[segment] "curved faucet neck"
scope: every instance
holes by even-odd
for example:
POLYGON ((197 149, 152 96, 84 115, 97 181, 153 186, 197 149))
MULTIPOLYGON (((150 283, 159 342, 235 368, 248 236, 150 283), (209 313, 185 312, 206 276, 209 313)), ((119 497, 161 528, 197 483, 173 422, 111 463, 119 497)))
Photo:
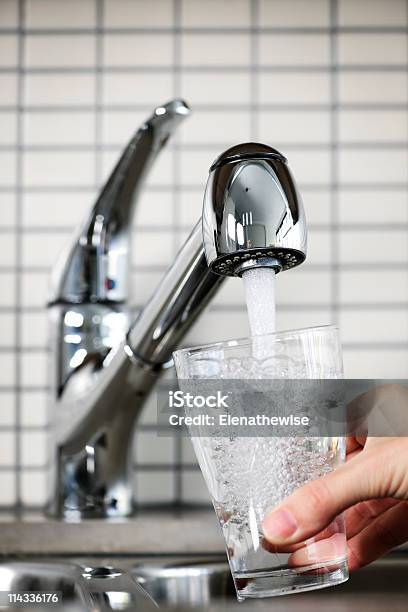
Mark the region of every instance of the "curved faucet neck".
POLYGON ((128 267, 132 224, 137 198, 150 168, 170 136, 183 119, 189 114, 189 107, 181 100, 175 100, 163 106, 156 108, 153 114, 141 127, 130 141, 107 181, 91 212, 64 252, 54 268, 48 304, 63 303, 81 304, 86 303, 124 303, 128 296, 128 267))

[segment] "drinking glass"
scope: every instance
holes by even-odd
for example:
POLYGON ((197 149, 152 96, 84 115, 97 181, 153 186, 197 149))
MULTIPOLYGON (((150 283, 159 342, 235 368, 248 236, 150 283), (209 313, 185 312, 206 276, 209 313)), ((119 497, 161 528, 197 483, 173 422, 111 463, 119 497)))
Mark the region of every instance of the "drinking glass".
MULTIPOLYGON (((295 547, 277 549, 266 542, 263 536, 262 523, 264 517, 300 486, 325 474, 345 461, 345 437, 336 432, 324 431, 317 435, 304 434, 264 435, 253 437, 249 431, 242 430, 242 435, 224 434, 216 427, 213 435, 208 434, 210 429, 190 426, 189 431, 197 458, 205 480, 225 539, 227 554, 239 601, 248 598, 273 596, 321 588, 342 583, 348 579, 344 518, 340 515, 321 533, 295 547)), ((306 380, 343 379, 342 357, 338 331, 333 325, 270 334, 176 351, 174 356, 180 389, 191 389, 191 383, 206 381, 223 383, 223 389, 244 383, 246 389, 243 401, 253 409, 264 382, 278 388, 283 381, 301 383, 306 380)), ((287 403, 287 394, 278 392, 278 402, 287 403)), ((322 400, 319 410, 321 415, 329 404, 322 400)), ((302 404, 302 395, 297 386, 298 404, 302 404)), ((185 408, 185 415, 195 414, 194 409, 185 408)), ((213 415, 218 411, 216 407, 207 411, 213 415)))

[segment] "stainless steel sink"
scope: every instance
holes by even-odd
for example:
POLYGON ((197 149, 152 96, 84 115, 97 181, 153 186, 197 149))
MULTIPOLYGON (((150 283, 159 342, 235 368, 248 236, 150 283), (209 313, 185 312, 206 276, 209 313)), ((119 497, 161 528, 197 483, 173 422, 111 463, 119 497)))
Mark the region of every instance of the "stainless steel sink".
MULTIPOLYGON (((229 569, 224 556, 198 556, 182 557, 171 555, 164 558, 152 556, 147 557, 119 556, 108 558, 96 557, 85 559, 73 558, 6 560, 0 563, 0 590, 15 591, 61 591, 64 605, 50 610, 106 612, 112 610, 144 611, 162 609, 179 610, 213 610, 219 612, 232 610, 262 612, 270 611, 273 605, 274 612, 290 611, 315 612, 325 611, 346 612, 368 610, 373 611, 406 612, 408 597, 408 556, 406 552, 395 553, 352 575, 349 582, 336 587, 297 595, 262 600, 249 600, 242 604, 237 603, 229 569)), ((31 608, 38 611, 46 608, 31 608)), ((17 609, 10 606, 8 610, 17 609)))
POLYGON ((138 565, 131 570, 136 580, 152 597, 161 607, 167 607, 173 609, 202 607, 207 609, 223 602, 236 602, 236 595, 229 567, 224 555, 210 558, 185 558, 162 560, 154 560, 138 565))
MULTIPOLYGON (((67 612, 107 612, 113 610, 139 610, 143 611, 156 610, 158 607, 144 590, 131 576, 125 568, 114 566, 108 563, 96 560, 90 561, 80 559, 74 560, 55 560, 51 559, 41 560, 27 560, 3 561, 0 565, 0 591, 6 591, 12 593, 36 592, 51 593, 58 593, 61 605, 38 605, 30 607, 24 606, 24 610, 63 610, 67 612)), ((13 610, 18 608, 12 605, 0 609, 13 610)))
POLYGON ((408 607, 408 553, 395 553, 353 574, 348 582, 335 587, 289 596, 260 600, 248 600, 243 604, 238 604, 228 566, 223 559, 218 558, 207 559, 159 560, 138 566, 132 570, 137 580, 152 596, 160 606, 167 606, 174 610, 197 608, 214 610, 218 612, 238 609, 240 611, 247 610, 285 612, 297 611, 308 612, 330 611, 343 612, 368 610, 373 611, 406 611, 408 607))
MULTIPOLYGON (((3 561, 0 565, 0 590, 15 593, 41 591, 51 593, 56 592, 60 592, 67 610, 83 609, 81 607, 82 600, 76 585, 73 565, 56 562, 18 561, 3 561)), ((12 605, 5 609, 15 609, 12 605)))

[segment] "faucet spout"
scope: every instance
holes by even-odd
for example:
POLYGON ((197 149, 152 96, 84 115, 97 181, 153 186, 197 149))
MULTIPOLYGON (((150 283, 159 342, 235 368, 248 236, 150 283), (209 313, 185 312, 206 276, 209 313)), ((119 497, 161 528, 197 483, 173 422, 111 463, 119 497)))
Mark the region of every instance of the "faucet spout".
POLYGON ((258 267, 274 269, 275 273, 295 267, 305 261, 307 248, 307 229, 302 200, 286 159, 279 151, 267 145, 258 143, 244 143, 230 148, 217 158, 210 170, 203 206, 203 228, 204 244, 208 265, 217 274, 229 276, 241 276, 247 271, 258 267))

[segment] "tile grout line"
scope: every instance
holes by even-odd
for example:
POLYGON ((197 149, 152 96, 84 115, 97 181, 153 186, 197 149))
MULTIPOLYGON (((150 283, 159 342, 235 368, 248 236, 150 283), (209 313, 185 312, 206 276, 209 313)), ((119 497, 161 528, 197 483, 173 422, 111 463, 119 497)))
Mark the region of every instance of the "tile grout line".
MULTIPOLYGON (((330 62, 325 63, 295 64, 263 64, 259 66, 259 73, 300 73, 304 74, 315 73, 321 73, 325 74, 330 72, 330 62)), ((41 67, 23 67, 21 70, 24 75, 78 75, 95 75, 95 65, 77 66, 63 66, 55 64, 41 67)), ((114 65, 106 64, 103 69, 105 74, 130 74, 161 73, 166 74, 173 69, 172 65, 162 64, 153 65, 143 64, 114 65)), ((348 63, 338 64, 338 68, 344 72, 358 73, 362 72, 371 73, 380 72, 405 73, 406 63, 397 62, 386 64, 365 63, 359 64, 352 64, 348 63)), ((238 73, 247 73, 249 69, 249 64, 197 64, 183 65, 182 70, 186 73, 238 73)), ((0 66, 0 74, 16 74, 16 65, 0 66)), ((181 72, 181 66, 177 69, 181 72)))
MULTIPOLYGON (((360 271, 385 270, 389 269, 390 264, 383 259, 380 261, 374 261, 359 263, 351 262, 347 262, 340 264, 335 262, 331 263, 323 263, 319 264, 307 263, 307 272, 325 272, 334 269, 346 271, 360 271)), ((50 266, 44 265, 36 266, 0 266, 0 274, 9 274, 27 272, 34 274, 48 275, 50 272, 50 266)), ((156 273, 161 274, 166 271, 166 264, 146 264, 132 265, 130 270, 134 273, 139 272, 146 273, 156 273)), ((407 265, 406 260, 392 261, 392 267, 399 270, 406 269, 407 265)), ((27 312, 32 311, 45 306, 35 305, 21 305, 20 310, 27 312)), ((322 233, 329 231, 332 226, 323 226, 325 227, 312 228, 322 233)), ((0 305, 0 312, 8 312, 12 310, 12 306, 0 305)), ((367 234, 371 230, 378 231, 379 227, 365 228, 367 234)), ((407 224, 401 224, 398 229, 402 231, 407 229, 407 224)), ((156 232, 149 230, 145 230, 138 232, 151 234, 156 232)), ((170 228, 162 228, 157 233, 162 234, 170 228)), ((395 231, 394 227, 386 227, 381 228, 390 231, 395 231)), ((189 231, 184 227, 179 227, 178 231, 189 231)), ((356 227, 356 231, 361 232, 364 228, 356 227)), ((340 224, 337 229, 342 229, 340 224)), ((344 228, 346 232, 350 228, 344 228)))
MULTIPOLYGON (((335 305, 335 308, 345 310, 377 310, 380 312, 388 312, 391 310, 399 310, 408 309, 408 302, 404 301, 376 303, 374 302, 349 302, 339 305, 335 305)), ((35 352, 39 350, 46 352, 50 351, 44 346, 33 345, 31 346, 23 346, 17 350, 15 346, 0 346, 0 353, 13 354, 17 352, 35 352)), ((230 303, 209 306, 211 312, 245 312, 244 306, 230 303)), ((389 270, 389 263, 383 263, 381 267, 376 265, 358 268, 352 265, 345 271, 370 272, 379 270, 384 271, 389 270)), ((330 309, 330 303, 321 302, 301 303, 302 309, 311 310, 325 310, 330 309)), ((21 308, 21 312, 25 314, 40 314, 44 313, 44 307, 40 306, 28 306, 21 308)), ((298 309, 299 304, 281 303, 280 307, 283 311, 290 312, 298 309)), ((0 306, 0 314, 14 314, 15 308, 11 306, 0 306)), ((329 271, 329 268, 325 269, 309 269, 309 272, 316 273, 323 273, 329 271)), ((131 307, 136 316, 138 310, 144 305, 135 303, 131 307)), ((398 265, 398 271, 406 271, 407 267, 406 263, 398 265)), ((165 272, 165 267, 160 270, 160 274, 165 272)))
MULTIPOLYGON (((23 264, 22 257, 22 229, 23 221, 22 200, 23 174, 22 144, 23 140, 23 110, 24 80, 23 71, 25 39, 23 32, 25 16, 25 0, 18 0, 18 23, 17 46, 18 62, 17 93, 17 129, 16 148, 17 152, 16 159, 16 216, 15 220, 16 238, 16 249, 15 253, 16 267, 20 268, 23 264)), ((22 277, 20 271, 15 280, 15 346, 16 350, 15 365, 15 384, 16 388, 15 399, 15 456, 16 466, 15 473, 16 507, 18 511, 22 508, 23 496, 22 488, 21 457, 22 450, 21 446, 22 404, 21 398, 22 378, 22 355, 21 351, 22 345, 21 329, 22 321, 21 311, 22 293, 22 277)))
MULTIPOLYGON (((53 144, 37 145, 22 145, 22 151, 33 154, 50 153, 90 153, 95 151, 100 152, 115 152, 119 153, 122 150, 121 143, 112 143, 100 144, 95 147, 95 143, 83 144, 78 143, 57 145, 53 144)), ((337 144, 337 149, 348 150, 355 150, 363 152, 369 152, 376 147, 380 147, 384 150, 406 151, 408 144, 408 140, 393 141, 376 140, 368 141, 345 141, 337 144)), ((330 151, 331 147, 330 143, 325 141, 309 142, 296 141, 298 142, 279 142, 275 143, 280 147, 290 150, 313 152, 323 152, 330 151)), ((213 149, 228 146, 229 142, 219 142, 203 143, 195 142, 178 144, 174 143, 168 147, 167 151, 194 152, 206 152, 213 149)), ((5 145, 0 145, 0 152, 10 152, 15 150, 15 144, 9 144, 5 145)), ((253 115, 253 119, 252 123, 256 124, 258 107, 253 114, 252 104, 247 110, 253 115)))
MULTIPOLYGON (((389 231, 396 231, 408 229, 408 221, 393 221, 385 223, 375 221, 370 223, 356 222, 339 222, 338 227, 345 231, 352 231, 354 230, 371 232, 386 229, 389 231)), ((167 223, 163 225, 144 224, 136 225, 132 229, 132 233, 164 233, 169 230, 173 229, 179 232, 184 232, 188 233, 191 229, 191 225, 187 223, 167 223)), ((47 233, 56 234, 60 233, 65 234, 69 234, 75 229, 75 225, 34 225, 30 226, 25 226, 21 228, 21 232, 26 235, 29 234, 40 234, 47 233)), ((326 222, 316 223, 308 223, 308 228, 317 231, 325 231, 331 228, 331 224, 326 222)), ((0 234, 7 234, 14 228, 11 226, 0 227, 0 234)), ((4 266, 0 265, 0 270, 12 270, 14 266, 4 266)))
MULTIPOLYGON (((181 13, 182 9, 181 0, 173 0, 173 18, 175 28, 173 36, 173 96, 178 98, 181 94, 181 58, 182 52, 181 43, 181 22, 182 18, 181 13)), ((180 206, 179 199, 181 195, 181 162, 179 149, 176 147, 172 152, 173 166, 173 224, 173 255, 175 256, 179 248, 180 234, 179 230, 180 206)), ((173 435, 173 447, 174 453, 172 470, 173 474, 173 504, 178 505, 182 504, 183 494, 182 465, 182 438, 175 433, 173 435)), ((178 131, 173 137, 173 143, 178 145, 181 139, 178 131)))
MULTIPOLYGON (((81 153, 92 153, 96 152, 118 153, 122 150, 119 144, 108 144, 101 146, 95 148, 95 144, 78 145, 28 145, 20 147, 22 151, 31 154, 64 153, 72 154, 81 153)), ((336 147, 344 151, 356 151, 363 154, 371 151, 376 147, 389 151, 401 152, 405 152, 408 146, 408 140, 394 142, 382 141, 356 142, 342 143, 336 147)), ((287 151, 292 151, 308 153, 330 153, 331 145, 329 142, 304 143, 300 142, 296 143, 289 143, 275 141, 275 145, 287 151)), ((169 146, 167 152, 195 153, 204 153, 211 152, 215 149, 225 148, 231 146, 231 141, 225 142, 202 144, 196 143, 177 145, 169 146)), ((15 144, 11 145, 0 145, 0 152, 13 152, 15 149, 15 144)), ((54 188, 58 191, 58 185, 54 188)), ((252 109, 248 109, 250 113, 252 109)))
MULTIPOLYGON (((389 182, 342 182, 340 187, 342 191, 374 191, 374 190, 386 192, 393 191, 406 191, 406 181, 391 181, 389 182)), ((56 193, 65 192, 69 193, 86 192, 94 193, 98 186, 89 184, 77 185, 68 185, 64 184, 54 185, 42 185, 25 186, 24 193, 56 193)), ((309 191, 330 192, 330 185, 325 183, 306 183, 298 180, 298 185, 302 191, 309 191)), ((146 187, 146 191, 156 193, 171 192, 173 188, 173 183, 167 184, 152 184, 146 187)), ((182 191, 202 193, 202 184, 194 183, 182 185, 182 191)), ((12 185, 0 186, 0 193, 15 193, 16 187, 12 185)))
POLYGON ((102 144, 102 82, 103 56, 103 22, 104 6, 102 0, 95 0, 95 13, 96 17, 95 28, 95 58, 96 62, 95 67, 95 89, 94 93, 95 97, 93 110, 95 115, 94 120, 94 143, 93 150, 95 158, 94 163, 95 179, 95 183, 99 188, 102 178, 102 153, 103 149, 102 144))
MULTIPOLYGON (((216 27, 212 26, 204 27, 180 26, 168 27, 102 27, 103 34, 117 36, 129 34, 169 36, 180 33, 198 35, 227 35, 248 34, 252 32, 253 27, 216 27)), ((77 27, 65 28, 61 27, 47 28, 24 27, 20 30, 25 36, 69 36, 88 37, 94 35, 95 31, 92 27, 84 28, 77 27)), ((285 36, 289 34, 298 35, 328 35, 330 31, 330 26, 266 26, 258 28, 261 34, 271 34, 285 36)), ((365 26, 361 25, 353 26, 344 26, 338 25, 338 31, 342 34, 408 34, 408 26, 378 25, 365 26)), ((17 34, 19 30, 15 28, 0 28, 0 35, 10 35, 17 34)))
POLYGON ((259 55, 259 0, 251 0, 250 7, 251 30, 250 41, 250 121, 250 139, 255 142, 257 142, 259 135, 259 55))
MULTIPOLYGON (((289 113, 302 111, 307 112, 330 111, 331 107, 330 103, 305 102, 271 103, 258 103, 259 111, 284 111, 289 113)), ((95 104, 68 105, 64 104, 25 104, 24 108, 26 112, 38 114, 55 113, 67 114, 88 113, 94 112, 95 104)), ((339 110, 350 110, 363 112, 378 111, 406 111, 406 102, 357 102, 353 103, 343 102, 338 104, 339 110)), ((228 103, 209 103, 195 104, 195 110, 213 113, 228 111, 233 113, 246 112, 252 107, 247 103, 232 102, 228 103)), ((101 103, 101 110, 105 112, 127 113, 135 111, 150 112, 153 103, 134 103, 101 103)), ((14 112, 16 107, 8 104, 0 104, 0 114, 14 112)), ((258 73, 261 70, 258 65, 258 73)))
POLYGON ((338 264, 340 260, 339 255, 338 212, 338 207, 339 203, 338 196, 339 172, 338 141, 338 71, 337 56, 338 52, 337 45, 338 11, 338 0, 330 0, 330 53, 331 71, 330 88, 331 106, 330 129, 331 151, 330 167, 331 175, 331 204, 330 209, 332 239, 330 256, 331 258, 331 270, 330 274, 331 292, 331 311, 332 323, 338 324, 339 320, 339 310, 336 306, 339 302, 339 285, 338 264))

